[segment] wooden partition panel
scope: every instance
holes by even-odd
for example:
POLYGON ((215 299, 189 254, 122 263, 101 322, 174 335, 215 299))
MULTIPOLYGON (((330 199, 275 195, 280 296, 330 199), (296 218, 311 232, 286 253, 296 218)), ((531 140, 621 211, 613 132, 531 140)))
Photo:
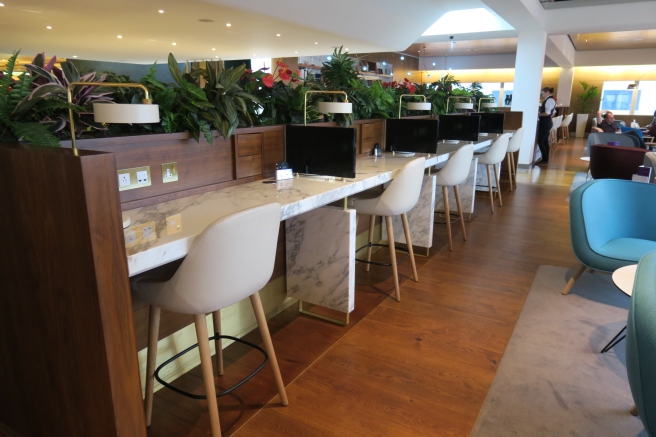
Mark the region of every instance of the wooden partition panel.
POLYGON ((132 319, 132 311, 114 158, 112 154, 82 151, 79 157, 73 155, 71 150, 0 144, 0 183, 4 204, 0 211, 3 247, 0 256, 2 285, 0 293, 0 422, 20 436, 146 436, 144 420, 132 319))
POLYGON ((523 111, 505 111, 504 124, 504 130, 516 130, 523 126, 523 111))

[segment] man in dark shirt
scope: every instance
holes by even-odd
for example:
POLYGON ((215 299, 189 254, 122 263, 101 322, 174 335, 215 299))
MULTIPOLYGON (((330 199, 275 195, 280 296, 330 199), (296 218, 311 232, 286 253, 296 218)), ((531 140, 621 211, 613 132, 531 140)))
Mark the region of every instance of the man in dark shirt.
MULTIPOLYGON (((613 123, 614 121, 614 114, 608 110, 606 113, 602 113, 602 111, 597 111, 597 125, 603 132, 616 133, 622 133, 620 128, 615 126, 613 123)), ((647 147, 644 141, 636 132, 632 131, 627 131, 622 134, 631 135, 635 137, 639 140, 640 148, 646 149, 647 147)))

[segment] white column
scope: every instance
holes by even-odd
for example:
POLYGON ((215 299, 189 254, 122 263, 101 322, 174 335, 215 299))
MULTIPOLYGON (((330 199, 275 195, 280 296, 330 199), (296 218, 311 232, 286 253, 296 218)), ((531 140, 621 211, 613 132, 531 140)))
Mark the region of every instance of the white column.
POLYGON ((571 106, 571 97, 573 82, 574 74, 574 70, 573 66, 568 68, 561 68, 556 96, 559 105, 566 106, 570 107, 570 113, 574 112, 571 106))
POLYGON ((523 126, 525 130, 524 136, 520 150, 518 164, 523 165, 531 165, 533 158, 537 126, 539 103, 539 95, 541 86, 547 35, 542 29, 520 31, 518 38, 513 95, 511 111, 523 111, 523 126))

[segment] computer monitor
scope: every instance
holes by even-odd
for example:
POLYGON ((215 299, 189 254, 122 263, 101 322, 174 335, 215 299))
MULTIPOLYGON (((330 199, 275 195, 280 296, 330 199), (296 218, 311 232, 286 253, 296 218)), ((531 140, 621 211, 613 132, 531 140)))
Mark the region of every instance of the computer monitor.
POLYGON ((386 150, 399 152, 401 151, 436 154, 437 149, 439 121, 435 119, 388 119, 386 122, 386 150))
POLYGON ((479 129, 480 133, 497 134, 502 134, 504 130, 504 123, 505 115, 503 112, 493 113, 480 112, 476 113, 472 113, 471 115, 476 115, 481 117, 479 129))
POLYGON ((349 178, 355 178, 356 140, 356 128, 301 126, 286 125, 285 130, 285 159, 291 169, 298 173, 322 175, 349 178))
POLYGON ((438 139, 441 140, 464 141, 477 141, 479 133, 480 116, 476 115, 439 115, 439 132, 438 139))

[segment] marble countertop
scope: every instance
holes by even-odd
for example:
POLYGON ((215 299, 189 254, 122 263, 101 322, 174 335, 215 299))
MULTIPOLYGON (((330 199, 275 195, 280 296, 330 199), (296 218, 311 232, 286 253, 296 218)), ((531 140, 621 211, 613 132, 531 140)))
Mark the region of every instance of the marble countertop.
MULTIPOLYGON (((185 256, 197 236, 213 221, 237 211, 272 202, 280 203, 282 207, 282 220, 304 213, 392 180, 399 169, 412 159, 426 156, 426 168, 448 160, 449 156, 465 143, 439 143, 437 155, 416 154, 412 157, 394 156, 386 153, 381 157, 363 157, 356 160, 356 177, 352 179, 321 177, 299 177, 277 183, 271 180, 257 181, 126 211, 123 214, 129 216, 132 224, 124 230, 130 276, 143 272, 185 256)), ((474 148, 479 149, 490 145, 491 139, 481 138, 474 148)))

